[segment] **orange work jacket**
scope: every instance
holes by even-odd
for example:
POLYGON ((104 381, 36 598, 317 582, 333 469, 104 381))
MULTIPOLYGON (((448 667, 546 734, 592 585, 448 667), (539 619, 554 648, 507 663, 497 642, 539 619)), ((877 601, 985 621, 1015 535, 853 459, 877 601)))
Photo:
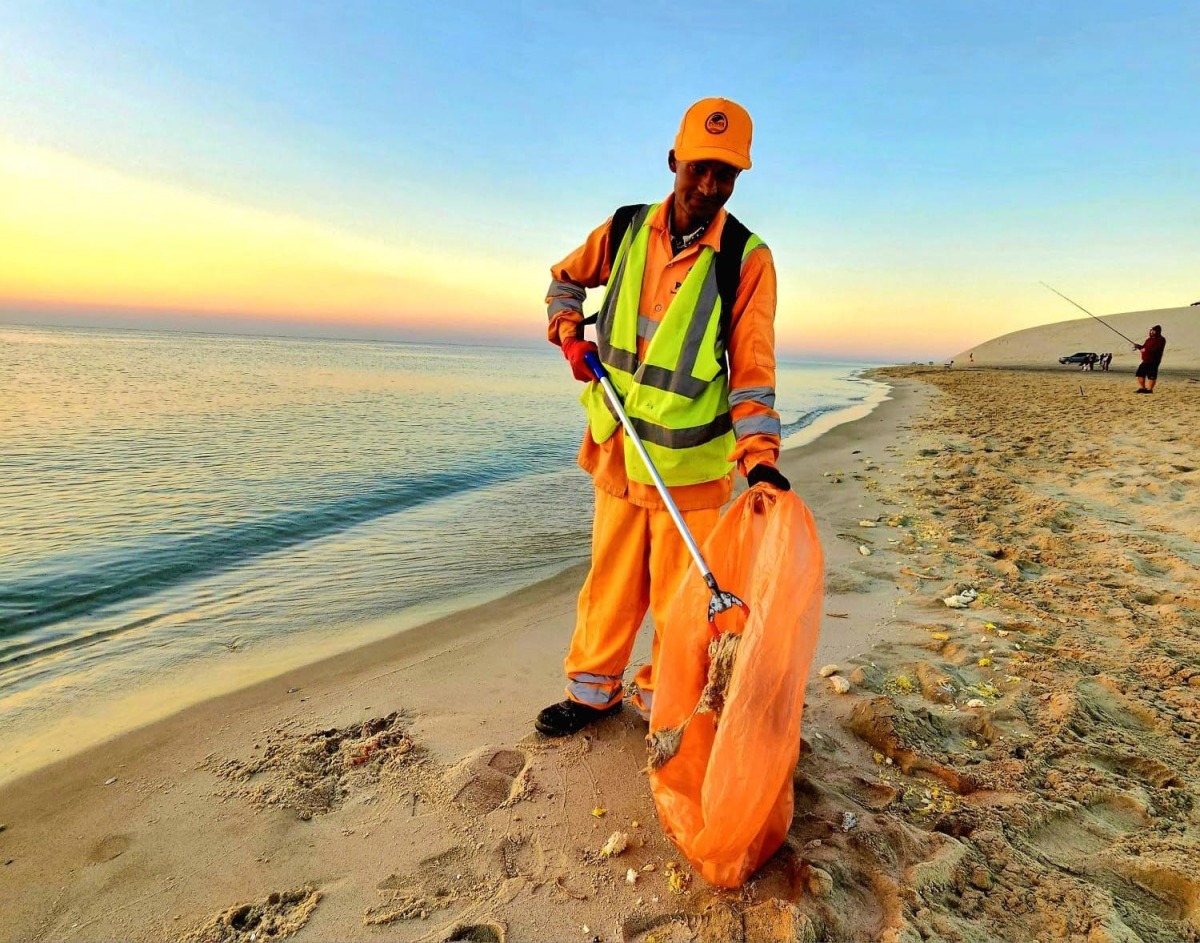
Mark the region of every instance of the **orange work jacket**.
MULTIPOLYGON (((728 346, 730 390, 775 388, 774 320, 777 297, 776 275, 770 249, 764 245, 755 248, 745 259, 731 316, 728 346)), ((674 194, 667 197, 648 221, 651 228, 638 314, 657 322, 661 320, 674 295, 705 244, 717 252, 727 213, 721 209, 701 238, 676 256, 672 254, 669 226, 674 194)), ((549 295, 546 300, 551 312, 547 339, 560 347, 564 339, 583 336, 582 290, 605 285, 610 275, 609 250, 611 218, 591 232, 585 243, 551 269, 552 279, 580 290, 549 295)), ((579 465, 590 474, 598 488, 643 507, 662 508, 664 504, 654 487, 627 479, 622 428, 604 443, 597 444, 586 430, 578 457, 579 465)), ((733 473, 718 480, 671 488, 671 495, 682 511, 720 506, 728 501, 732 493, 733 473)), ((729 458, 745 476, 759 462, 776 463, 780 444, 778 435, 755 433, 739 438, 729 458)), ((732 405, 733 422, 760 416, 779 417, 772 408, 754 400, 732 405)))

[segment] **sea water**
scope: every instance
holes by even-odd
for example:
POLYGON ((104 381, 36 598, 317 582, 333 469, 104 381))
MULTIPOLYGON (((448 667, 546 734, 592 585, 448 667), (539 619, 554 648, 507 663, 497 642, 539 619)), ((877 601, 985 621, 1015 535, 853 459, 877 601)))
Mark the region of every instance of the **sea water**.
MULTIPOLYGON (((72 724, 74 745, 89 737, 80 720, 98 716, 93 739, 105 730, 104 706, 125 699, 148 719, 193 700, 536 581, 587 558, 592 492, 588 478, 573 462, 584 427, 578 386, 556 350, 0 326, 0 779, 59 747, 31 746, 39 733, 72 724)), ((777 406, 789 435, 878 395, 881 386, 858 376, 862 365, 781 363, 777 406)))

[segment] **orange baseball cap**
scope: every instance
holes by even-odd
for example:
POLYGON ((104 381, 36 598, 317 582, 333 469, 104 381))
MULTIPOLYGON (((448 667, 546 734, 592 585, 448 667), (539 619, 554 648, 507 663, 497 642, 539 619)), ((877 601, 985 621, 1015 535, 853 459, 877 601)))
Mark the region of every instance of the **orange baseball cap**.
POLYGON ((740 104, 724 98, 706 98, 695 103, 685 113, 675 140, 674 150, 677 159, 686 161, 717 160, 742 169, 749 169, 751 165, 750 151, 752 136, 752 121, 747 111, 740 104))

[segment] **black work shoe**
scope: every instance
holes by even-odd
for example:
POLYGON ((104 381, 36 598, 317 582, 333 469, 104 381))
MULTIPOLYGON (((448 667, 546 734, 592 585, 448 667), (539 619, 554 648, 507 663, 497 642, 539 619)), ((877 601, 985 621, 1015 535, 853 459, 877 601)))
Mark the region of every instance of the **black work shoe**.
POLYGON ((557 737, 571 735, 604 718, 615 714, 622 709, 622 702, 618 701, 609 707, 600 709, 592 708, 568 699, 550 706, 540 712, 535 722, 535 729, 546 736, 557 737))

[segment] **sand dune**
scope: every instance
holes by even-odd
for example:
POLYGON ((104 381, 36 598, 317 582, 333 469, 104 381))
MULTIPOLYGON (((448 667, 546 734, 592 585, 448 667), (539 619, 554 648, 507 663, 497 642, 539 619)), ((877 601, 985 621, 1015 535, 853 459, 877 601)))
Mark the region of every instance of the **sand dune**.
MULTIPOLYGON (((956 366, 1017 367, 1051 368, 1066 371, 1078 367, 1059 366, 1057 358, 1077 352, 1113 352, 1112 370, 1131 373, 1140 361, 1140 355, 1110 330, 1095 320, 1084 317, 1006 334, 954 354, 952 358, 956 366)), ((1160 324, 1167 341, 1167 348, 1161 369, 1162 373, 1188 373, 1200 371, 1200 306, 1196 306, 1104 315, 1102 320, 1126 336, 1140 342, 1144 340, 1151 325, 1160 324)))

